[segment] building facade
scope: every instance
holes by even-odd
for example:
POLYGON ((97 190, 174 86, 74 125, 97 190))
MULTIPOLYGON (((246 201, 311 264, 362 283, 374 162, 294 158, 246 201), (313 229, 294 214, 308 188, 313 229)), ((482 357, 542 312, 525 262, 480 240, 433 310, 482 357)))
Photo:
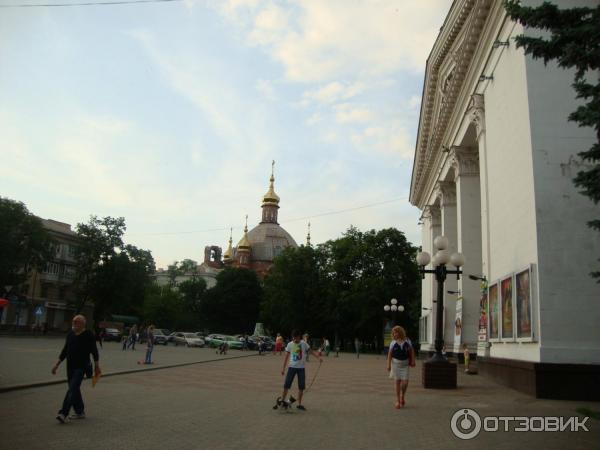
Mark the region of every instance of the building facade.
MULTIPOLYGON (((40 271, 33 271, 28 280, 19 290, 21 295, 13 297, 10 304, 3 313, 0 324, 4 329, 43 330, 67 331, 70 327, 72 318, 75 313, 74 304, 76 300, 76 294, 74 284, 76 272, 76 263, 75 256, 78 240, 77 234, 71 230, 71 225, 53 220, 41 219, 42 224, 54 241, 54 258, 40 271)), ((92 307, 85 307, 83 313, 91 324, 92 314, 92 307)))
MULTIPOLYGON (((434 254, 433 239, 444 234, 450 241, 450 252, 462 252, 466 258, 463 278, 448 277, 445 289, 460 292, 459 297, 444 296, 444 335, 447 351, 457 353, 465 342, 472 353, 477 353, 479 370, 505 384, 540 397, 600 399, 597 383, 592 383, 600 374, 600 286, 588 274, 597 268, 600 236, 585 225, 599 216, 600 209, 576 190, 572 180, 583 166, 576 153, 590 148, 595 140, 593 129, 580 128, 566 118, 578 105, 571 87, 573 73, 528 57, 515 46, 514 36, 539 34, 508 19, 500 0, 455 0, 427 61, 409 201, 422 211, 422 250, 434 254), (468 274, 484 279, 482 283, 469 279, 468 274), (561 383, 572 384, 567 390, 561 383)), ((421 349, 434 349, 436 287, 434 277, 425 277, 422 287, 421 349)), ((578 1, 578 5, 597 6, 598 1, 578 1)), ((573 2, 561 1, 565 7, 575 6, 573 2)))

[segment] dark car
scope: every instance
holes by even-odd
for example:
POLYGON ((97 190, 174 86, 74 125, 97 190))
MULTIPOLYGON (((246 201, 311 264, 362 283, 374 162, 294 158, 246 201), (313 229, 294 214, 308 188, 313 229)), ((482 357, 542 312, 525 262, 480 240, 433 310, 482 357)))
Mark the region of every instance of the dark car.
POLYGON ((263 342, 263 351, 270 351, 274 348, 274 343, 272 339, 268 336, 248 336, 248 346, 250 350, 258 350, 258 341, 260 337, 263 342))
POLYGON ((157 344, 167 345, 169 340, 169 334, 170 334, 169 330, 156 328, 153 333, 154 335, 154 343, 157 344))
POLYGON ((121 338, 121 333, 118 329, 114 328, 106 328, 104 331, 104 341, 113 341, 120 342, 121 338))

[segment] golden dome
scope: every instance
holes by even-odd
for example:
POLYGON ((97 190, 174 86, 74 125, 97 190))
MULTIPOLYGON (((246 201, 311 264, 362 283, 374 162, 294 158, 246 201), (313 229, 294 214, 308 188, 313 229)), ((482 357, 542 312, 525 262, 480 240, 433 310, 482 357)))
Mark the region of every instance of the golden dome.
POLYGON ((230 229, 230 238, 228 243, 228 247, 224 254, 224 260, 227 261, 231 260, 232 258, 233 251, 232 244, 232 229, 230 229))
POLYGON ((269 189, 265 195, 263 197, 263 204, 266 203, 271 203, 278 204, 280 200, 280 197, 275 193, 274 188, 274 172, 273 174, 275 161, 273 161, 272 164, 272 173, 270 179, 270 184, 269 189))
POLYGON ((238 251, 243 250, 250 250, 251 245, 250 244, 248 237, 247 216, 246 214, 246 224, 244 230, 244 234, 242 238, 239 242, 237 246, 238 251))

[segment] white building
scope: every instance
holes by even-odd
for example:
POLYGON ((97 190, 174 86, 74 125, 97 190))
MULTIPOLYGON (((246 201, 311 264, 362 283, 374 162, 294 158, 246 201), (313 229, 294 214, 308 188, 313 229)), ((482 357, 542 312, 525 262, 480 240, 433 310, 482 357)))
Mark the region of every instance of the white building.
MULTIPOLYGON (((462 299, 444 294, 444 337, 448 352, 457 352, 464 342, 478 358, 479 371, 513 387, 541 397, 600 399, 600 286, 588 273, 597 269, 600 255, 600 234, 588 228, 585 223, 600 216, 600 209, 577 191, 572 180, 583 165, 576 153, 589 149, 595 140, 594 132, 566 119, 578 105, 571 85, 574 73, 524 55, 523 49, 517 49, 513 38, 520 34, 538 35, 507 18, 501 0, 455 0, 427 61, 418 134, 411 185, 410 202, 422 210, 422 249, 433 254, 433 239, 440 234, 449 237, 451 253, 458 250, 466 256, 463 278, 449 276, 444 290, 460 291, 462 299), (479 282, 468 279, 466 274, 484 275, 489 286, 481 291, 479 282), (455 324, 460 317, 463 331, 455 324)), ((425 350, 434 350, 436 282, 429 274, 422 283, 421 347, 425 350)), ((566 7, 599 4, 595 1, 560 1, 566 7)))

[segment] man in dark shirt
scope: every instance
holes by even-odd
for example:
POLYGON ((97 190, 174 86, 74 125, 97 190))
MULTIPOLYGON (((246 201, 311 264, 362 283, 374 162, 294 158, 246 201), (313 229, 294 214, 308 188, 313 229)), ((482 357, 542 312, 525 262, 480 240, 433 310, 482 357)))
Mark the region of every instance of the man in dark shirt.
POLYGON ((86 323, 86 318, 82 315, 76 315, 72 321, 72 329, 67 335, 65 343, 58 360, 52 369, 52 374, 56 374, 59 365, 66 357, 67 361, 67 367, 68 389, 64 399, 63 404, 56 417, 59 422, 64 423, 70 419, 81 419, 85 418, 84 406, 80 388, 87 368, 90 364, 89 356, 92 355, 94 360, 95 366, 94 370, 96 376, 100 376, 99 356, 94 335, 91 331, 85 329, 86 323), (69 417, 70 408, 73 407, 75 413, 69 417))

